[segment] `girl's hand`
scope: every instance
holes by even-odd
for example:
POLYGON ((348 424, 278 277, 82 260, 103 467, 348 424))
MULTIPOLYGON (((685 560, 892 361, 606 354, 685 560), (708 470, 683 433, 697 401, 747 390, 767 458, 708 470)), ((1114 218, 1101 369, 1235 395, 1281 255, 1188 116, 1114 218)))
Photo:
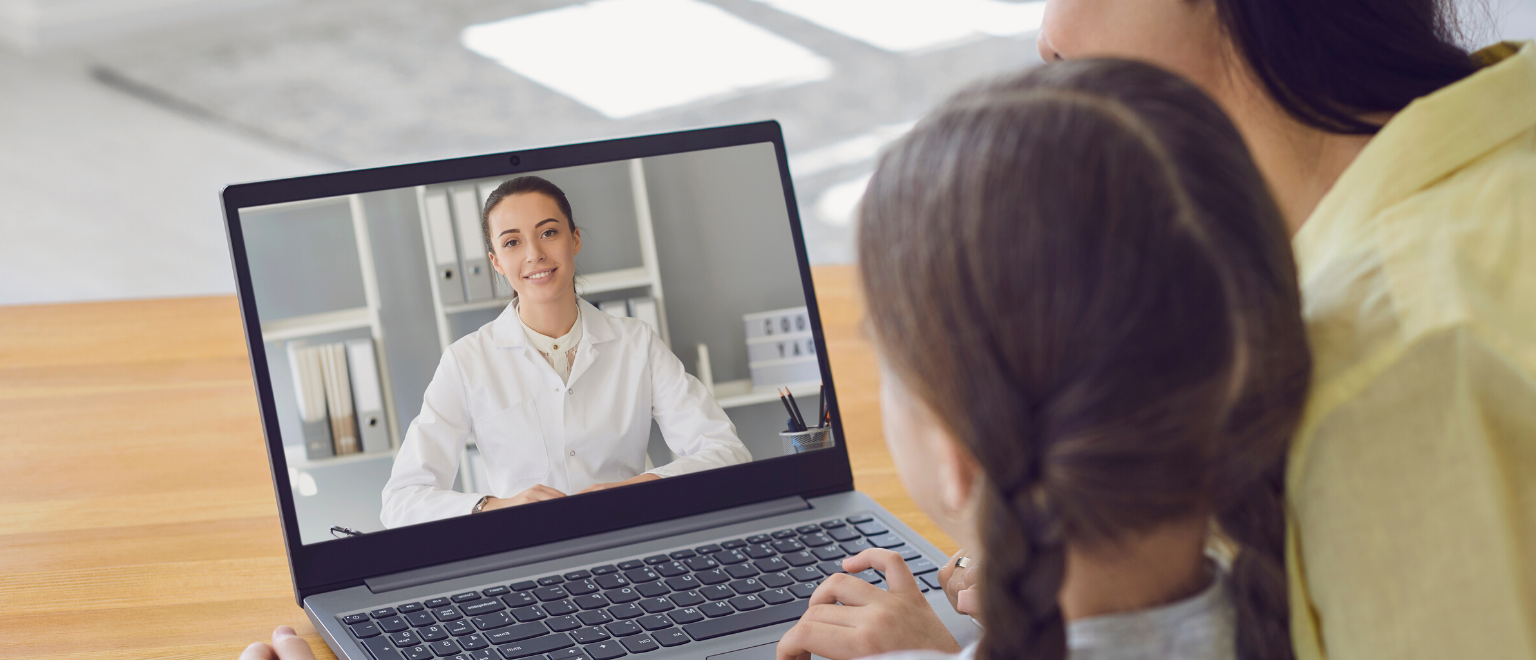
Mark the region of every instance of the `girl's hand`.
POLYGON ((976 556, 971 556, 968 567, 957 567, 958 560, 969 555, 962 547, 938 573, 938 578, 951 605, 957 612, 980 618, 980 597, 975 587, 980 582, 976 556))
POLYGON ((305 640, 297 636, 295 630, 291 627, 284 625, 274 629, 271 645, 261 642, 253 643, 240 655, 239 660, 316 660, 312 650, 305 640))
POLYGON ((822 583, 811 596, 808 609, 795 626, 784 634, 777 646, 777 660, 808 660, 811 654, 834 660, 847 660, 898 650, 929 649, 952 653, 962 650, 930 606, 900 555, 890 550, 870 549, 843 561, 843 568, 850 574, 873 568, 884 574, 889 592, 849 574, 834 574, 822 583))

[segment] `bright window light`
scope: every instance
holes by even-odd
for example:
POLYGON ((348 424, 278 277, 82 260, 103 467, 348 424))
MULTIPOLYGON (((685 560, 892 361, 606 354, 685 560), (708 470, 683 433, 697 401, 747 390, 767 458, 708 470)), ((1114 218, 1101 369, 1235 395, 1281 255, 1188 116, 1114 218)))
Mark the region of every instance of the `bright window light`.
POLYGON ((784 87, 829 78, 832 68, 830 61, 708 3, 695 0, 600 0, 468 27, 461 32, 461 43, 467 48, 611 118, 620 119, 705 100, 723 98, 757 90, 784 87))
POLYGON ((831 186, 818 199, 815 206, 818 217, 824 222, 832 226, 845 227, 851 225, 871 179, 873 175, 865 175, 858 178, 831 186))
POLYGON ((795 0, 755 0, 825 28, 888 51, 904 53, 914 53, 950 47, 986 36, 1014 36, 1038 30, 1043 20, 1045 1, 1014 3, 998 0, 795 0))

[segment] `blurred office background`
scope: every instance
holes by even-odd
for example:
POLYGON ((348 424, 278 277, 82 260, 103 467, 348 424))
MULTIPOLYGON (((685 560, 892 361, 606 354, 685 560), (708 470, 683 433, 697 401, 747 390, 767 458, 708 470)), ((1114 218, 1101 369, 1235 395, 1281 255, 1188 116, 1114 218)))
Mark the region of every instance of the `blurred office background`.
MULTIPOLYGON (((231 293, 233 287, 217 193, 225 184, 728 123, 777 118, 783 125, 813 263, 851 261, 851 213, 879 149, 946 94, 968 80, 1037 63, 1034 40, 1043 3, 996 0, 406 0, 384 3, 366 0, 0 0, 0 265, 0 305, 231 293)), ((1536 0, 1459 0, 1468 45, 1536 37, 1536 0)))

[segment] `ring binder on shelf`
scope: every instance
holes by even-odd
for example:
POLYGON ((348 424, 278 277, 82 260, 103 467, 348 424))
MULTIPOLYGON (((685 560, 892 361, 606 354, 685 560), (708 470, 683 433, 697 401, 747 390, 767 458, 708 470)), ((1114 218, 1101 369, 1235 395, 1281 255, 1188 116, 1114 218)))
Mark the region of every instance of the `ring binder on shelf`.
POLYGON ((383 396, 372 338, 346 341, 347 363, 349 368, 358 428, 363 451, 368 453, 388 451, 393 447, 384 415, 383 396))
POLYGON ((436 284, 443 304, 455 304, 465 302, 465 295, 447 195, 441 191, 433 191, 425 195, 424 202, 429 232, 428 239, 434 262, 436 284))
POLYGON ((290 342, 287 347, 300 419, 306 459, 312 460, 334 456, 335 452, 327 412, 322 369, 318 350, 312 347, 303 347, 290 342))
POLYGON ((493 294, 491 276, 492 272, 488 259, 488 247, 483 237, 480 218, 480 206, 475 188, 471 186, 454 187, 451 193, 452 211, 456 224, 466 297, 467 302, 477 302, 491 299, 493 294))

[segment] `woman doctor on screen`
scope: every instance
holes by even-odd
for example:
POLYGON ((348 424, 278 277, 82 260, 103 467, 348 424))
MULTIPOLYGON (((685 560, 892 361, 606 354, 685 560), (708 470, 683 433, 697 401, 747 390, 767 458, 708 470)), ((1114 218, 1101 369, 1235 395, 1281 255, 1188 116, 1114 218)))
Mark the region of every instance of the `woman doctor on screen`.
POLYGON ((611 317, 575 295, 574 259, 583 245, 565 193, 546 179, 527 175, 503 183, 488 198, 481 218, 494 268, 512 283, 516 297, 497 319, 450 345, 424 395, 422 411, 409 427, 383 493, 382 524, 397 527, 652 480, 751 461, 724 411, 647 324, 637 319, 611 317), (452 490, 462 448, 473 438, 485 460, 489 483, 483 492, 465 493, 452 490), (652 418, 678 459, 662 467, 644 470, 652 418))

